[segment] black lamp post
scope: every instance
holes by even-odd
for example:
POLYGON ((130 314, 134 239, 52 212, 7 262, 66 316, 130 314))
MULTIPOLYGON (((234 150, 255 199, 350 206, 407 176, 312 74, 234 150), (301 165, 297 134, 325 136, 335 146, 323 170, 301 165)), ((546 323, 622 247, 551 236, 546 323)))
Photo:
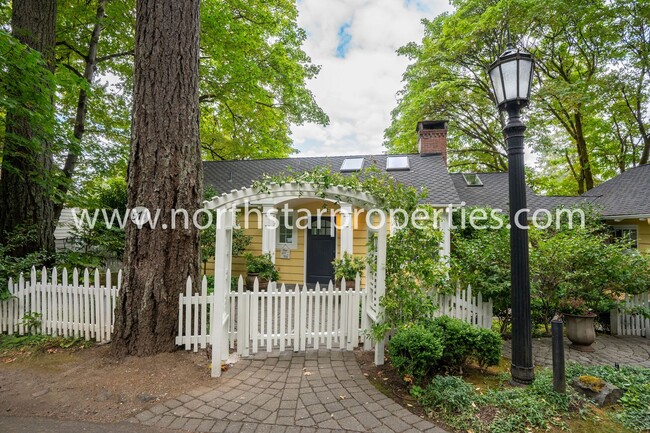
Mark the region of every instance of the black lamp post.
POLYGON ((527 208, 524 167, 524 132, 526 128, 520 117, 521 108, 527 106, 529 102, 534 63, 531 54, 510 47, 489 67, 489 74, 499 110, 507 111, 508 121, 503 130, 508 145, 509 179, 509 196, 511 267, 512 323, 512 353, 511 372, 512 382, 519 384, 530 384, 534 379, 532 351, 532 340, 530 302, 529 257, 527 221, 527 213, 520 210, 527 208))

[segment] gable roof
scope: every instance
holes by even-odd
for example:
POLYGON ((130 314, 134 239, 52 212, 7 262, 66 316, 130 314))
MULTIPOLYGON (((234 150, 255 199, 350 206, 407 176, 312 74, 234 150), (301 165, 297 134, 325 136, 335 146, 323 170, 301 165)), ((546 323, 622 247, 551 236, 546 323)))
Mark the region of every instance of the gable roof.
POLYGON ((276 159, 220 161, 204 161, 203 166, 206 185, 211 185, 221 194, 232 190, 251 186, 255 180, 261 180, 264 175, 276 175, 291 170, 301 172, 312 170, 318 167, 327 167, 333 172, 339 172, 344 159, 357 158, 364 158, 364 168, 374 164, 380 171, 386 171, 386 161, 389 156, 405 156, 409 158, 410 169, 402 171, 392 171, 388 172, 396 181, 419 189, 424 186, 428 191, 427 203, 439 205, 459 204, 461 202, 441 155, 422 156, 418 154, 406 155, 372 155, 317 157, 307 157, 276 159))
POLYGON ((650 165, 642 165, 628 170, 590 190, 584 193, 581 197, 587 199, 597 207, 605 217, 624 216, 646 216, 650 215, 650 165))

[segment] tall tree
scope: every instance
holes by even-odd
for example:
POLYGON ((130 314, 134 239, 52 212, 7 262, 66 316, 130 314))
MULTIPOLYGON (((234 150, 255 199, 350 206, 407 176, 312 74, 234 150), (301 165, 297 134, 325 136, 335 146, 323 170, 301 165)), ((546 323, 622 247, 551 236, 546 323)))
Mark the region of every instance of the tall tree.
POLYGON ((128 172, 129 208, 143 206, 150 210, 152 224, 127 225, 123 288, 118 302, 112 344, 112 353, 117 356, 132 355, 147 355, 174 350, 178 308, 177 295, 184 285, 187 276, 199 277, 199 232, 190 222, 190 227, 171 229, 172 209, 185 209, 191 217, 201 205, 203 179, 199 133, 199 0, 138 0, 136 7, 135 67, 131 149, 128 172), (157 210, 161 213, 157 225, 152 228, 157 210))
POLYGON ((501 171, 505 169, 505 149, 500 129, 503 119, 496 110, 485 69, 505 48, 504 29, 510 28, 516 46, 532 52, 537 62, 537 73, 530 107, 525 113, 528 118, 527 144, 537 152, 539 172, 532 172, 537 184, 551 193, 581 193, 594 187, 598 182, 645 161, 650 148, 650 120, 649 83, 650 30, 647 24, 650 0, 571 0, 532 1, 528 0, 453 0, 454 11, 424 22, 425 36, 420 44, 411 43, 397 51, 413 60, 404 75, 404 87, 386 133, 386 145, 390 152, 414 151, 416 144, 414 122, 427 118, 447 118, 450 122, 449 154, 450 168, 477 170, 501 171))
POLYGON ((15 63, 7 66, 12 81, 5 83, 9 98, 18 102, 7 108, 5 119, 5 135, 2 150, 2 169, 0 181, 0 242, 5 243, 8 235, 20 227, 30 230, 35 235, 9 253, 20 257, 36 251, 54 250, 54 213, 52 196, 53 182, 52 129, 54 121, 53 99, 54 89, 52 77, 55 67, 54 53, 55 49, 57 5, 56 0, 14 0, 12 6, 11 27, 13 36, 24 45, 41 54, 37 67, 17 67, 15 63))

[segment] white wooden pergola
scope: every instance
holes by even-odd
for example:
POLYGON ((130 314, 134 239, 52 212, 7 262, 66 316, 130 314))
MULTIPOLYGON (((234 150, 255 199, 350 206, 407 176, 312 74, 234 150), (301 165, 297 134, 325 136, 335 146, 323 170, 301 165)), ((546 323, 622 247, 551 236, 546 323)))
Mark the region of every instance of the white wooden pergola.
MULTIPOLYGON (((232 234, 235 223, 236 209, 244 205, 262 207, 262 252, 270 254, 275 262, 276 229, 273 216, 277 211, 277 205, 291 200, 304 199, 319 199, 338 204, 340 208, 341 221, 340 225, 341 235, 340 249, 342 254, 353 250, 353 206, 367 210, 377 208, 377 200, 366 192, 339 186, 323 188, 315 184, 294 182, 281 184, 270 184, 262 190, 249 187, 230 191, 203 203, 206 210, 216 210, 215 289, 214 287, 215 307, 211 312, 213 376, 218 376, 220 372, 220 362, 228 358, 228 340, 227 336, 229 316, 228 295, 230 288, 232 265, 232 234)), ((372 301, 367 307, 367 313, 370 320, 377 321, 382 315, 379 299, 385 294, 385 275, 387 228, 385 223, 376 228, 368 228, 368 240, 375 243, 372 254, 377 266, 366 266, 366 285, 372 301)), ((378 365, 383 364, 384 352, 384 341, 375 343, 375 361, 378 365)))

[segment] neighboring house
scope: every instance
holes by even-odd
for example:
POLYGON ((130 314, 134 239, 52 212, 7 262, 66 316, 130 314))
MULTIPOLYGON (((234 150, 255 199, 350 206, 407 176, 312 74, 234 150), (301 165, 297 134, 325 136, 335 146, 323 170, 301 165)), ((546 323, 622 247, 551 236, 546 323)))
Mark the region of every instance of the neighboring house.
POLYGON ((602 214, 604 220, 614 228, 614 237, 629 237, 635 244, 639 251, 650 253, 650 165, 642 165, 628 170, 585 193, 581 196, 596 207, 602 214))

